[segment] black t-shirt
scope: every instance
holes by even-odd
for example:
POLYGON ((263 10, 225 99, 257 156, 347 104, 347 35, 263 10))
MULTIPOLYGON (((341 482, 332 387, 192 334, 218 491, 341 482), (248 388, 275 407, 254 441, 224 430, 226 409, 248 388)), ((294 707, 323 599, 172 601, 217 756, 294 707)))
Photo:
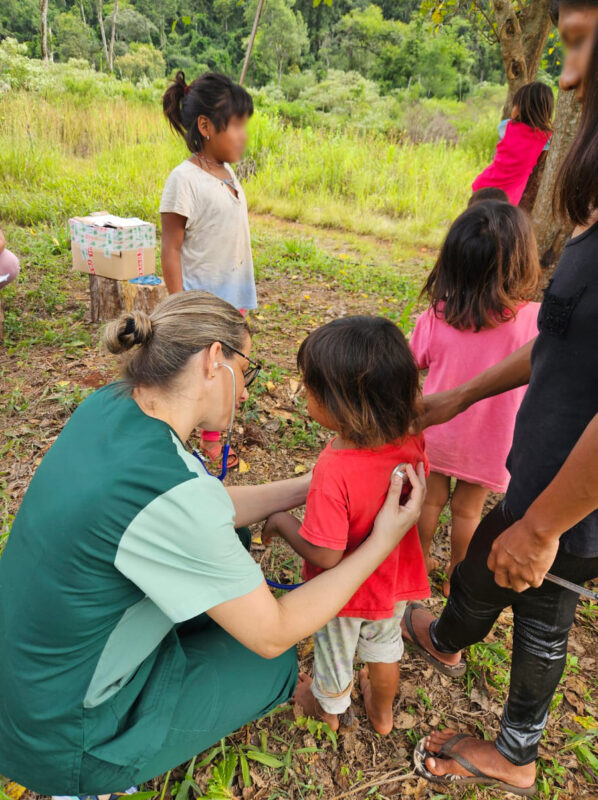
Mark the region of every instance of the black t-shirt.
MULTIPOLYGON (((506 506, 519 518, 555 476, 589 423, 598 412, 598 222, 586 231, 568 242, 545 294, 538 318, 539 335, 532 351, 532 366, 530 383, 517 417, 512 447, 506 464, 512 476, 505 498, 506 506)), ((566 552, 585 557, 598 557, 598 509, 589 515, 561 537, 561 546, 566 552)))

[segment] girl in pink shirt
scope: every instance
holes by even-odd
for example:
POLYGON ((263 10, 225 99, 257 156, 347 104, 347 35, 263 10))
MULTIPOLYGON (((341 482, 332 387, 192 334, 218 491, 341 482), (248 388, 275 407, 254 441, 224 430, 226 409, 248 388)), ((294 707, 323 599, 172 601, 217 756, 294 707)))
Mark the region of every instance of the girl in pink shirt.
MULTIPOLYGON (((528 214, 507 202, 487 201, 471 206, 451 226, 436 263, 422 291, 430 299, 430 308, 418 317, 410 345, 420 369, 428 371, 424 386, 424 394, 436 393, 462 384, 536 337, 539 303, 529 302, 535 295, 540 274, 536 242, 528 214)), ((509 479, 505 463, 512 439, 515 418, 526 387, 521 387, 478 403, 449 422, 426 429, 426 447, 431 469, 426 500, 419 524, 422 546, 429 571, 439 566, 428 556, 441 511, 449 500, 452 515, 450 563, 447 570, 448 576, 463 558, 479 520, 488 491, 504 492, 509 479), (451 478, 457 479, 451 496, 451 478)), ((443 589, 448 596, 448 583, 443 589)))
POLYGON ((529 178, 541 154, 552 134, 551 120, 554 106, 554 96, 551 88, 540 82, 525 84, 514 95, 512 113, 503 137, 498 143, 493 161, 474 181, 472 185, 473 192, 488 187, 502 188, 507 194, 510 202, 515 205, 519 204, 529 178))

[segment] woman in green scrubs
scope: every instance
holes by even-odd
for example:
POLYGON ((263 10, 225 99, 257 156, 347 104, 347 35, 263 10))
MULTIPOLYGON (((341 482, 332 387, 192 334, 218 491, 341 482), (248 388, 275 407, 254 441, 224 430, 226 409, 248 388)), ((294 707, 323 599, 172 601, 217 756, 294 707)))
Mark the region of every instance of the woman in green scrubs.
POLYGON ((243 315, 222 300, 200 291, 169 296, 150 316, 136 311, 107 326, 105 341, 110 352, 129 352, 122 382, 101 388, 81 404, 39 466, 17 515, 0 566, 0 773, 41 794, 95 794, 117 792, 167 771, 292 696, 298 676, 294 644, 329 621, 418 519, 424 492, 423 472, 408 472, 413 488, 409 502, 399 507, 401 482, 393 483, 371 535, 354 553, 304 586, 276 600, 268 589, 262 574, 234 530, 304 503, 310 476, 257 486, 224 488, 184 446, 193 429, 224 430, 231 421, 231 414, 247 397, 246 385, 256 373, 248 357, 251 341, 243 315))

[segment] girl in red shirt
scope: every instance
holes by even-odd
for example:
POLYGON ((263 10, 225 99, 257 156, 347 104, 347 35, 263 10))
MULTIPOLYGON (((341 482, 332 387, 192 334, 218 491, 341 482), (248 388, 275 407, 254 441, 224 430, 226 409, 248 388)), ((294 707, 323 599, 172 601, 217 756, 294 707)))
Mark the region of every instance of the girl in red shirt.
POLYGON ((523 85, 514 95, 512 112, 503 137, 498 143, 493 162, 473 181, 472 188, 474 192, 487 187, 499 188, 505 191, 510 202, 515 205, 519 204, 529 178, 542 151, 546 146, 552 134, 551 120, 554 106, 554 96, 551 88, 539 81, 523 85))
MULTIPOLYGON (((321 454, 314 469, 303 524, 289 513, 276 513, 266 521, 261 540, 266 544, 275 536, 283 537, 304 560, 303 576, 307 581, 323 570, 333 567, 369 535, 375 518, 384 501, 393 469, 403 462, 427 464, 423 435, 408 432, 416 417, 419 392, 417 367, 404 336, 394 323, 379 317, 356 316, 338 319, 312 332, 301 345, 297 361, 307 393, 307 410, 312 419, 337 434, 321 454)), ((339 727, 338 716, 350 707, 354 656, 368 665, 358 674, 368 716, 377 733, 388 734, 393 728, 393 701, 398 689, 400 659, 403 651, 400 623, 407 600, 429 597, 429 585, 417 530, 414 526, 394 551, 367 580, 334 619, 314 635, 314 678, 301 674, 295 699, 308 714, 326 721, 334 731, 339 727)))

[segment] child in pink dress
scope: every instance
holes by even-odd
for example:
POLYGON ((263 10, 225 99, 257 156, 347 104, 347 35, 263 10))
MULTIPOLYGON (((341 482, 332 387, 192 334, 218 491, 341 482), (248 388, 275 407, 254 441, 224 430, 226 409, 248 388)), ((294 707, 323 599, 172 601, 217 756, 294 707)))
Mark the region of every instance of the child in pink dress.
POLYGON ((503 138, 498 142, 493 162, 473 181, 472 188, 474 192, 487 187, 502 188, 507 194, 510 202, 515 205, 519 204, 529 178, 542 151, 552 135, 551 120, 554 107, 554 98, 552 89, 543 83, 536 82, 523 85, 514 96, 511 118, 507 125, 503 138))
MULTIPOLYGON (((537 335, 538 302, 528 302, 534 297, 540 274, 537 247, 530 220, 524 211, 506 202, 487 201, 470 207, 451 226, 436 263, 422 291, 430 300, 430 308, 418 317, 410 343, 419 368, 428 372, 424 385, 424 395, 453 388, 465 382, 527 343, 537 335)), ((479 522, 488 491, 504 492, 509 481, 505 463, 511 443, 516 414, 525 392, 525 386, 479 402, 447 423, 425 429, 430 471, 426 500, 419 522, 419 531, 429 571, 438 565, 430 558, 429 552, 440 514, 449 499, 452 517, 451 538, 451 557, 447 572, 450 577, 455 566, 463 559, 472 536, 479 522), (450 478, 456 478, 455 490, 450 494, 450 478)), ((443 590, 448 594, 448 583, 443 590)))

